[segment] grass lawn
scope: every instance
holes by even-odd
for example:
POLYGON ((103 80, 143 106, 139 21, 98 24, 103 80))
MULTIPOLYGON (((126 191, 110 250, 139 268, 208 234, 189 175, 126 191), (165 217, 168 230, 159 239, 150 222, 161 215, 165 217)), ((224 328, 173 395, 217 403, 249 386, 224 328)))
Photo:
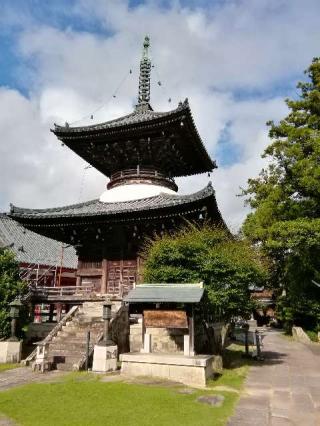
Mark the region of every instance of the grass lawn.
POLYGON ((241 357, 241 353, 230 349, 227 354, 227 360, 229 364, 223 375, 209 382, 210 389, 204 390, 197 390, 192 394, 182 394, 177 391, 182 387, 139 384, 133 384, 121 382, 101 382, 100 377, 89 373, 72 373, 57 383, 30 384, 0 393, 0 413, 12 419, 22 426, 69 425, 67 426, 80 425, 93 426, 97 425, 138 426, 148 425, 195 426, 225 425, 227 420, 231 415, 239 396, 238 391, 241 387, 247 371, 248 367, 241 357), (195 401, 199 395, 218 394, 225 397, 222 407, 213 407, 195 401))
POLYGON ((0 372, 7 370, 8 370, 20 367, 20 364, 14 364, 7 363, 3 364, 0 364, 0 372))

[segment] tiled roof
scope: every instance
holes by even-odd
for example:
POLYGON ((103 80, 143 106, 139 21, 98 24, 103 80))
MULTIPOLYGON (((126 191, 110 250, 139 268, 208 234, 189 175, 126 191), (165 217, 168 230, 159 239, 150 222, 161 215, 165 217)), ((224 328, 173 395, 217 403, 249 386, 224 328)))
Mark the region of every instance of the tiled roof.
POLYGON ((179 206, 198 201, 214 195, 214 190, 210 181, 205 188, 195 193, 187 195, 182 195, 162 193, 156 196, 130 201, 109 203, 101 202, 97 199, 83 203, 61 207, 45 209, 29 209, 21 208, 11 205, 10 216, 20 218, 49 218, 72 217, 103 216, 114 215, 133 212, 137 212, 149 210, 158 210, 164 208, 179 206))
MULTIPOLYGON (((22 263, 33 264, 38 264, 51 266, 56 265, 60 265, 61 259, 61 243, 28 230, 14 220, 10 218, 5 214, 0 214, 0 246, 5 247, 9 247, 15 254, 18 261, 22 263)), ((63 258, 63 266, 69 268, 77 268, 77 256, 74 247, 68 247, 64 249, 63 258)))
POLYGON ((162 118, 168 117, 176 113, 185 109, 189 109, 189 104, 187 99, 182 103, 181 101, 178 106, 178 107, 172 110, 164 112, 159 112, 153 111, 149 105, 138 105, 135 110, 131 113, 122 117, 101 123, 92 125, 85 126, 81 126, 73 127, 68 125, 62 126, 55 124, 55 127, 52 131, 55 133, 65 132, 72 133, 87 131, 91 131, 115 128, 120 127, 141 123, 148 122, 162 118))
POLYGON ((216 167, 216 163, 211 159, 202 141, 193 119, 188 101, 187 99, 175 109, 165 112, 156 112, 147 104, 138 104, 133 113, 107 122, 92 125, 73 127, 67 123, 63 126, 56 125, 51 131, 67 146, 91 165, 104 174, 109 177, 115 172, 123 169, 150 165, 171 177, 185 176, 212 171, 216 167))
POLYGON ((124 299, 125 302, 134 303, 148 302, 163 303, 167 302, 176 303, 195 303, 200 302, 204 291, 202 283, 174 284, 162 283, 160 284, 141 284, 132 289, 124 299))

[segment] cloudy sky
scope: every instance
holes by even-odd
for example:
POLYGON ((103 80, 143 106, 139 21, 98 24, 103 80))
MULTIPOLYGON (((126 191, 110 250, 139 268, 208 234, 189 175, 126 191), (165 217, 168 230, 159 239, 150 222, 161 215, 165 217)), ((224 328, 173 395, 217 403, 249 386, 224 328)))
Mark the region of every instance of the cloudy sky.
MULTIPOLYGON (((147 33, 151 38, 152 75, 151 104, 156 111, 173 109, 179 101, 188 97, 197 127, 208 150, 219 166, 211 176, 221 211, 230 227, 237 230, 247 212, 242 199, 236 196, 249 177, 255 177, 263 165, 260 155, 268 142, 266 120, 280 120, 287 113, 283 98, 297 97, 296 82, 305 78, 303 72, 314 56, 320 56, 320 0, 236 0, 188 1, 62 0, 0 0, 0 211, 7 211, 10 202, 18 206, 43 208, 75 203, 99 197, 105 188, 106 178, 65 147, 61 145, 50 131, 54 122, 62 124, 66 121, 75 125, 105 121, 131 111, 136 101, 139 63, 143 37, 147 33)), ((181 193, 196 191, 206 185, 209 179, 207 175, 178 180, 181 193)))

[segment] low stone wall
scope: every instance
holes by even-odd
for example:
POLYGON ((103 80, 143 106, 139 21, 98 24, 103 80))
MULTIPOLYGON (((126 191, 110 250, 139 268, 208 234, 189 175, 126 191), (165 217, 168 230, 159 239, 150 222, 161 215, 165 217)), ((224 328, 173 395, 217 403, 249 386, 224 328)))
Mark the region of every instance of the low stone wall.
POLYGON ((117 344, 118 348, 118 353, 120 354, 129 351, 129 322, 128 307, 124 305, 117 309, 110 326, 110 332, 112 340, 117 344))
POLYGON ((58 323, 31 323, 28 325, 28 329, 26 335, 26 343, 37 342, 43 340, 52 330, 56 325, 58 323))
POLYGON ((311 339, 309 337, 304 331, 301 327, 297 327, 295 326, 293 327, 292 328, 292 335, 294 339, 303 343, 311 343, 311 339))

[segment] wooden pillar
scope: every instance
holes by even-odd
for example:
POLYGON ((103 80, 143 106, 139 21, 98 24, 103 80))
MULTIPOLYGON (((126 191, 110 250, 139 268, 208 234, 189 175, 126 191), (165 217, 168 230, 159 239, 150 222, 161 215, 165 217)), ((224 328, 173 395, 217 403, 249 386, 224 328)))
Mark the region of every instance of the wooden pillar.
POLYGON ((62 305, 61 303, 57 303, 56 306, 56 321, 59 322, 60 322, 62 315, 62 305))
POLYGON ((82 261, 78 259, 78 262, 76 274, 76 285, 77 287, 81 285, 81 278, 80 271, 82 267, 82 263, 83 263, 82 261))
POLYGON ((76 287, 82 286, 81 285, 81 277, 79 274, 76 278, 76 287))
POLYGON ((102 268, 101 285, 101 292, 102 294, 106 294, 107 292, 107 259, 103 259, 102 262, 102 268))
POLYGON ((54 308, 54 304, 50 304, 49 309, 49 322, 53 322, 54 308))
POLYGON ((142 312, 142 348, 144 348, 145 340, 145 335, 146 329, 145 327, 144 312, 142 312))

